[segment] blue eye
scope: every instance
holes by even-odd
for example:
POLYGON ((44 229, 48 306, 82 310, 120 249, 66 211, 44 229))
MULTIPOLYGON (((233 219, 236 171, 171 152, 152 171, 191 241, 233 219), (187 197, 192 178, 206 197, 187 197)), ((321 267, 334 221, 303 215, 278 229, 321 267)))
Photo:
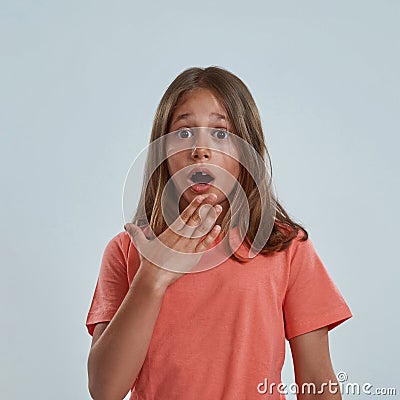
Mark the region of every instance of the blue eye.
POLYGON ((223 140, 228 138, 229 134, 226 130, 220 129, 213 131, 213 135, 218 139, 223 140))
POLYGON ((189 129, 181 129, 176 132, 176 135, 181 139, 185 139, 190 137, 194 135, 193 134, 189 129))

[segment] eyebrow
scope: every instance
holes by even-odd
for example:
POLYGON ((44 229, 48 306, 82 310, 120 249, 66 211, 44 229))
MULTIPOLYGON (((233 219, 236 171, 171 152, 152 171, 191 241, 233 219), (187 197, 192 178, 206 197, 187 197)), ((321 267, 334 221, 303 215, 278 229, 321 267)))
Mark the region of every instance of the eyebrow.
MULTIPOLYGON (((181 120, 187 119, 187 118, 192 116, 193 114, 188 113, 184 113, 177 116, 173 122, 174 123, 175 123, 181 120)), ((214 119, 222 120, 226 120, 226 118, 224 115, 217 113, 214 112, 210 114, 210 117, 214 117, 214 119)))

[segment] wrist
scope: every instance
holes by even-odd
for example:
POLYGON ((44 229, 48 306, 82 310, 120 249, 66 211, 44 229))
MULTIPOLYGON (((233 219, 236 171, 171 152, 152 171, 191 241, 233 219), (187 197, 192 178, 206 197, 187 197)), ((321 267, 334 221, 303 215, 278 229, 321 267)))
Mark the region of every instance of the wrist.
POLYGON ((135 276, 135 280, 139 281, 141 285, 145 286, 148 291, 156 295, 163 296, 169 285, 168 284, 165 279, 164 272, 161 268, 155 265, 147 260, 143 260, 135 276))

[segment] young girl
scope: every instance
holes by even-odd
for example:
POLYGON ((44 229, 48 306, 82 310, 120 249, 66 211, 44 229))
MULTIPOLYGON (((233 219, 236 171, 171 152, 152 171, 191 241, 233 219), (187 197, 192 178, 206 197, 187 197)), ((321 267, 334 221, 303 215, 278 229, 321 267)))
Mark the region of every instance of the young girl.
POLYGON ((274 196, 265 163, 256 160, 269 160, 258 111, 249 90, 239 78, 221 67, 189 68, 174 80, 162 98, 155 116, 150 143, 161 143, 157 151, 150 147, 143 188, 135 217, 106 246, 96 287, 85 325, 93 337, 88 362, 89 389, 93 399, 122 399, 131 390, 131 399, 150 400, 248 400, 285 398, 280 376, 285 356, 285 337, 290 344, 299 391, 298 398, 341 399, 340 392, 330 358, 327 332, 353 315, 328 274, 305 229, 291 219, 274 196), (251 155, 247 146, 254 150, 253 172, 244 167, 251 155), (314 385, 319 395, 300 388, 314 385), (168 190, 167 203, 162 195, 168 190))

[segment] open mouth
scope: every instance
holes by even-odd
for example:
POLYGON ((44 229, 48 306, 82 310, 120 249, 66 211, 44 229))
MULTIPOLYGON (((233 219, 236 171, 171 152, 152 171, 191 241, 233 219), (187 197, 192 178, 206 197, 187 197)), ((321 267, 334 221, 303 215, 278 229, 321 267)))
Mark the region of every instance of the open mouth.
POLYGON ((213 177, 209 174, 205 172, 200 172, 200 171, 192 174, 190 178, 191 181, 196 184, 208 184, 214 180, 214 177, 213 177))

